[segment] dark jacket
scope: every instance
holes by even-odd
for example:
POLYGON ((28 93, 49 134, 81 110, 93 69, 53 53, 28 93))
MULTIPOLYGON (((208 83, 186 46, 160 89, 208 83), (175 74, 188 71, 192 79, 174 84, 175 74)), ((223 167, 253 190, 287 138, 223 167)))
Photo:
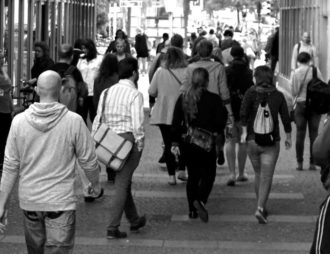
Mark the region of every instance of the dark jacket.
POLYGON ((36 58, 33 66, 31 70, 31 77, 34 78, 38 78, 41 73, 47 70, 51 70, 54 64, 54 62, 51 58, 47 57, 42 57, 44 58, 37 59, 36 58))
POLYGON ((243 59, 238 58, 234 58, 230 65, 226 67, 227 85, 230 93, 231 103, 233 113, 235 121, 240 121, 240 109, 243 98, 245 93, 250 87, 254 85, 253 80, 252 70, 250 70, 247 62, 243 59))
POLYGON ((243 101, 241 106, 240 115, 242 126, 247 126, 247 140, 254 140, 254 133, 253 128, 254 122, 258 109, 259 104, 265 99, 267 100, 271 113, 273 119, 274 127, 274 139, 279 142, 280 138, 279 125, 278 114, 280 114, 284 129, 286 133, 291 133, 291 123, 287 106, 286 101, 284 95, 280 92, 273 86, 264 87, 258 86, 251 86, 246 92, 244 96, 243 101))
POLYGON ((141 57, 144 58, 149 56, 149 52, 147 42, 148 39, 146 35, 144 34, 137 34, 135 38, 135 48, 137 53, 137 57, 141 57))
MULTIPOLYGON (((225 109, 219 96, 206 90, 204 90, 197 104, 198 112, 196 118, 192 120, 189 124, 189 126, 202 128, 207 130, 213 133, 223 133, 227 120, 227 112, 225 109)), ((181 141, 182 134, 186 133, 187 129, 182 105, 183 105, 182 99, 184 98, 182 94, 178 99, 176 103, 173 115, 172 130, 172 137, 173 142, 178 143, 181 141)))

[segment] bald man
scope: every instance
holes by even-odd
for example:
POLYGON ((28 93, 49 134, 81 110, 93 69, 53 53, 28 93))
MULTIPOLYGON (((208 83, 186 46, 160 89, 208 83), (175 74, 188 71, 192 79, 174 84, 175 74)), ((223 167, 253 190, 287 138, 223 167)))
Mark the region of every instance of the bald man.
POLYGON ((314 66, 319 67, 319 62, 318 55, 316 47, 312 44, 311 39, 310 33, 309 32, 305 32, 302 34, 301 41, 294 46, 292 55, 291 64, 291 69, 292 71, 296 69, 297 67, 297 60, 299 53, 304 52, 310 54, 311 58, 311 64, 316 65, 314 66))
POLYGON ((75 169, 75 162, 77 161, 91 183, 96 196, 101 192, 99 184, 99 168, 94 148, 94 144, 89 132, 81 117, 77 114, 68 110, 64 105, 57 103, 61 86, 61 78, 55 71, 45 71, 39 77, 37 83, 37 92, 40 97, 40 103, 34 103, 24 112, 16 116, 13 120, 7 141, 0 190, 0 232, 5 230, 7 213, 5 209, 8 200, 17 179, 19 179, 18 186, 19 204, 24 214, 24 229, 28 253, 72 253, 74 244, 76 199, 74 193, 75 169))

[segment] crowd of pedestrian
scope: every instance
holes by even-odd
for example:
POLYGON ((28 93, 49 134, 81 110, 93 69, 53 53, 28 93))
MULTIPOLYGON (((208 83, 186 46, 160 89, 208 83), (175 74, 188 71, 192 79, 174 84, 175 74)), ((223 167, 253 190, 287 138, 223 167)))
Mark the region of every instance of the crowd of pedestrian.
MULTIPOLYGON (((76 168, 82 181, 85 201, 91 202, 102 197, 103 191, 99 182, 100 167, 97 161, 93 137, 102 124, 134 145, 120 171, 115 171, 106 164, 107 179, 114 184, 114 195, 111 200, 107 239, 127 238, 127 233, 120 230, 120 223, 124 212, 132 231, 137 231, 147 224, 146 215, 140 216, 135 205, 131 189, 133 174, 138 166, 145 144, 143 97, 137 86, 140 74, 145 75, 149 68, 149 86, 150 124, 159 127, 164 146, 163 159, 167 168, 170 185, 175 185, 177 178, 186 182, 186 190, 189 218, 209 222, 207 204, 215 179, 217 166, 227 161, 229 171, 228 186, 234 187, 237 182, 247 182, 249 178, 245 171, 246 158, 250 159, 254 172, 254 184, 256 197, 255 216, 260 224, 268 223, 267 203, 280 150, 279 115, 286 134, 284 140, 285 148, 290 150, 292 125, 285 96, 276 88, 274 72, 278 57, 278 29, 270 39, 268 47, 271 64, 251 69, 253 58, 248 53, 248 45, 242 45, 234 39, 234 32, 231 28, 224 31, 222 40, 212 28, 208 34, 202 30, 191 42, 192 55, 186 55, 183 50, 184 38, 178 34, 163 34, 162 41, 157 47, 157 55, 147 68, 149 53, 148 36, 139 29, 135 38, 136 59, 132 56, 129 42, 125 33, 119 29, 104 56, 98 54, 94 41, 90 39, 78 39, 73 47, 67 44, 58 46, 59 59, 57 63, 50 59, 47 45, 42 42, 35 42, 35 60, 28 83, 34 86, 38 96, 35 103, 12 120, 12 102, 9 95, 10 81, 4 72, 0 69, 0 111, 1 133, 0 161, 2 174, 0 190, 0 232, 5 229, 6 210, 9 197, 18 178, 20 206, 24 214, 24 229, 29 253, 43 253, 44 249, 50 252, 71 253, 74 243, 76 199, 74 192, 74 181, 76 168), (64 223, 66 230, 62 230, 56 226, 58 221, 64 223), (92 122, 91 134, 87 127, 92 122)), ((329 159, 326 153, 321 159, 318 150, 326 139, 317 139, 321 115, 306 107, 307 85, 313 78, 312 64, 318 66, 317 53, 308 33, 304 33, 301 41, 294 46, 292 57, 292 73, 291 78, 292 96, 295 100, 294 119, 297 129, 295 146, 298 171, 303 170, 304 144, 307 125, 310 133, 310 170, 315 170, 318 164, 324 169, 329 159)), ((319 79, 323 80, 321 73, 316 68, 319 79)), ((256 49, 252 47, 253 55, 258 55, 256 49)), ((327 203, 322 209, 328 210, 327 203)), ((323 182, 328 183, 326 175, 323 182)))

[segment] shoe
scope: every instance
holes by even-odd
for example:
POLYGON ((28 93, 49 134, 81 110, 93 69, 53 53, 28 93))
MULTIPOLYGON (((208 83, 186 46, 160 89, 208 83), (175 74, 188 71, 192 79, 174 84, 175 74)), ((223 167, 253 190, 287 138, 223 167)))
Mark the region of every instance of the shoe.
POLYGON ((203 203, 201 201, 195 200, 194 203, 193 203, 197 211, 197 213, 201 220, 206 223, 208 222, 208 212, 205 207, 203 203))
POLYGON ((176 185, 176 182, 175 175, 170 175, 169 178, 168 184, 171 185, 176 185))
POLYGON ((127 237, 127 233, 126 232, 122 232, 117 229, 115 230, 108 230, 107 233, 107 238, 110 239, 118 239, 125 238, 127 237))
POLYGON ((296 169, 298 171, 302 171, 303 169, 303 164, 302 163, 298 163, 298 165, 296 169))
POLYGON ((311 171, 315 171, 316 170, 316 166, 314 164, 310 164, 309 170, 311 171))
POLYGON ((98 196, 94 197, 95 196, 86 196, 84 197, 84 201, 87 203, 91 203, 98 199, 101 199, 99 198, 103 197, 104 193, 104 189, 102 187, 100 193, 98 196))
POLYGON ((217 159, 217 164, 220 166, 224 164, 225 162, 224 152, 223 151, 219 151, 217 159))
POLYGON ((188 176, 187 178, 185 171, 179 171, 177 178, 182 181, 187 181, 188 180, 188 176))
POLYGON ((228 185, 226 186, 235 186, 235 179, 236 178, 233 177, 229 178, 226 184, 228 185))
POLYGON ((140 217, 139 217, 138 221, 136 225, 131 225, 130 227, 130 231, 138 231, 138 230, 146 225, 146 216, 144 215, 140 217))
POLYGON ((198 218, 198 214, 197 211, 190 211, 188 215, 190 219, 194 219, 198 218))
POLYGON ((256 210, 255 216, 257 219, 260 225, 261 224, 267 224, 267 219, 265 213, 262 208, 258 207, 257 212, 256 210))
POLYGON ((240 182, 244 182, 248 181, 248 178, 246 174, 241 175, 243 176, 238 176, 236 179, 236 181, 240 182))
POLYGON ((164 153, 163 153, 161 157, 159 158, 158 163, 162 164, 165 163, 166 163, 166 161, 164 153))

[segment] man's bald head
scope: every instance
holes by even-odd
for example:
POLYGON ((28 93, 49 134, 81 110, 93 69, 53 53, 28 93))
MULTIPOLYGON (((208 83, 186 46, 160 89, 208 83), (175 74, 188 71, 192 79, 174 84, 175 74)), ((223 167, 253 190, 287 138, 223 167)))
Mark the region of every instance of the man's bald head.
POLYGON ((62 59, 71 59, 73 55, 73 47, 69 44, 62 44, 61 46, 60 44, 59 51, 59 58, 62 59))
POLYGON ((57 72, 48 70, 48 71, 43 72, 38 78, 37 85, 37 92, 40 97, 40 102, 45 102, 58 101, 60 89, 61 89, 61 78, 59 74, 57 72))

